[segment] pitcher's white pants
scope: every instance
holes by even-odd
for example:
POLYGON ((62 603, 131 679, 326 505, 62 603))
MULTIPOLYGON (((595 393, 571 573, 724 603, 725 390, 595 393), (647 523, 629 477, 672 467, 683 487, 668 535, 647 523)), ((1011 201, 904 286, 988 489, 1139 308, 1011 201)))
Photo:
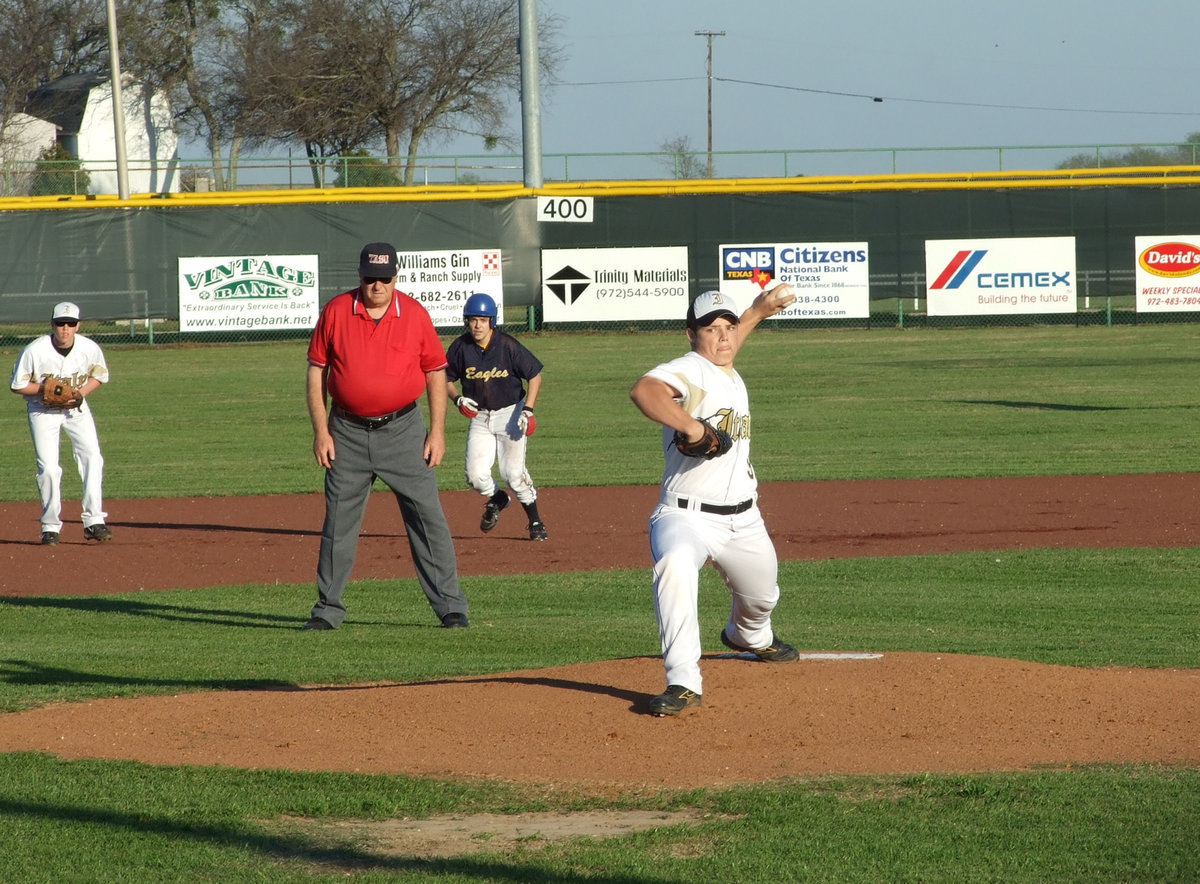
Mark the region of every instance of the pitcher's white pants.
POLYGON ((653 583, 656 616, 660 631, 667 685, 681 685, 702 694, 702 681, 699 663, 702 651, 698 610, 699 572, 710 557, 731 593, 731 611, 726 627, 727 635, 741 647, 760 648, 769 645, 773 636, 770 616, 779 598, 777 555, 757 505, 738 515, 724 516, 660 504, 650 518, 650 543, 654 560, 653 583))
POLYGON ((28 415, 37 466, 36 481, 42 506, 41 525, 42 531, 61 532, 61 498, 60 433, 65 432, 72 445, 74 459, 83 483, 82 510, 81 514, 84 527, 104 523, 107 514, 102 509, 103 460, 95 424, 91 412, 76 408, 67 410, 31 410, 28 415))
POLYGON ((500 476, 521 503, 530 504, 536 500, 537 493, 526 467, 527 438, 517 425, 523 400, 512 406, 491 411, 481 410, 469 423, 467 436, 465 462, 465 474, 467 483, 484 497, 491 497, 499 488, 492 475, 492 469, 498 459, 500 476))

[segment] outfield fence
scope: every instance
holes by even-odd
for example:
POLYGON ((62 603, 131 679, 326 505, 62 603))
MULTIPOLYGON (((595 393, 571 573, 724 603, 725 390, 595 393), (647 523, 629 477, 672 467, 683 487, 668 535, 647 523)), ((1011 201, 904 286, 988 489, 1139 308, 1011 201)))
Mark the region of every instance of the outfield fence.
MULTIPOLYGON (((1135 308, 1133 271, 1080 271, 1075 311, 1058 313, 931 316, 926 310, 924 273, 871 274, 872 293, 868 317, 772 320, 773 327, 798 330, 894 328, 906 329, 1040 326, 1083 327, 1200 322, 1200 312, 1139 313, 1135 308)), ((311 329, 273 329, 203 332, 181 332, 179 319, 170 317, 166 292, 152 298, 147 291, 111 292, 82 290, 65 295, 81 305, 84 314, 83 333, 107 345, 154 346, 227 344, 308 339, 311 329), (112 315, 114 302, 129 308, 117 316, 112 315)), ((544 323, 539 305, 505 307, 505 328, 512 333, 590 333, 682 330, 684 320, 620 321, 604 323, 544 323)), ((19 347, 48 330, 47 322, 0 323, 0 347, 19 347)), ((47 295, 4 295, 3 300, 24 298, 47 304, 47 295)), ((443 336, 457 335, 462 329, 455 325, 438 328, 443 336)), ((322 303, 342 290, 339 286, 322 290, 322 303)))
MULTIPOLYGON (((44 331, 53 303, 69 299, 81 304, 85 329, 109 342, 152 345, 257 341, 306 337, 315 310, 265 329, 250 327, 200 333, 180 326, 184 264, 199 259, 236 262, 255 256, 301 258, 320 268, 306 297, 312 307, 357 284, 357 258, 364 241, 390 240, 408 254, 487 252, 494 258, 506 326, 527 331, 615 331, 682 326, 681 320, 609 321, 606 316, 662 316, 670 310, 543 310, 552 268, 542 267, 549 255, 686 248, 686 286, 692 293, 725 286, 722 249, 733 244, 858 244, 869 257, 868 310, 855 310, 855 318, 793 318, 772 321, 791 328, 1077 325, 1195 322, 1200 312, 1136 312, 1138 237, 1200 237, 1200 166, 1090 170, 737 180, 592 182, 575 186, 507 187, 374 188, 231 194, 151 194, 116 202, 105 198, 0 200, 0 345, 14 345, 44 331), (1071 238, 1074 309, 1061 312, 949 315, 926 306, 927 247, 933 242, 1046 240, 1071 238), (548 201, 587 205, 586 219, 547 218, 540 207, 548 201)), ((448 283, 439 323, 456 332, 454 304, 472 282, 448 283)))

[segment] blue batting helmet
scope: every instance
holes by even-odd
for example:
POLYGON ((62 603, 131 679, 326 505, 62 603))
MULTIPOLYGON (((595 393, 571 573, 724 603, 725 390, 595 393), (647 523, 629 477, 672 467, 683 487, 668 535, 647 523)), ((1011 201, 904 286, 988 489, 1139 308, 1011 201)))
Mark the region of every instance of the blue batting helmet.
POLYGON ((498 315, 498 310, 495 300, 487 294, 481 293, 475 293, 468 298, 464 306, 463 315, 465 319, 472 316, 483 316, 491 319, 491 326, 495 326, 498 315))

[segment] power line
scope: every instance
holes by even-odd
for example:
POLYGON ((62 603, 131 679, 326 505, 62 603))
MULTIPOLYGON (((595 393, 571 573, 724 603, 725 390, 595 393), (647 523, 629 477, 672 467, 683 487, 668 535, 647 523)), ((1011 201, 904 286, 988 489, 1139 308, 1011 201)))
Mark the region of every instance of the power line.
POLYGON ((694 77, 687 77, 623 80, 588 81, 576 82, 565 82, 557 84, 563 86, 599 86, 616 85, 639 84, 649 84, 692 81, 706 78, 694 77))
POLYGON ((875 102, 902 102, 998 109, 1047 111, 1070 113, 1091 113, 1163 116, 1198 116, 1196 112, 1184 112, 1129 110, 1117 110, 998 104, 988 103, 884 96, 797 87, 728 78, 717 78, 720 82, 809 93, 869 99, 875 102))
MULTIPOLYGON (((902 97, 800 87, 723 77, 713 77, 718 82, 814 94, 866 99, 877 102, 900 102, 1010 110, 1048 111, 1052 112, 1144 116, 1194 117, 1200 116, 1197 112, 1135 110, 1019 105, 902 97)), ((562 86, 586 86, 641 85, 693 81, 704 78, 696 77, 570 82, 558 83, 562 86)))

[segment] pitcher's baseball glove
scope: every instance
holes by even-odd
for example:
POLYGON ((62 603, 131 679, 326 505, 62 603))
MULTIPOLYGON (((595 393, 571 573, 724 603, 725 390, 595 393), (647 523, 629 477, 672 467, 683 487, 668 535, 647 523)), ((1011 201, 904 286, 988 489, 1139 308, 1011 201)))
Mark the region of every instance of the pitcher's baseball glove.
POLYGON ((704 428, 704 432, 700 439, 690 443, 682 432, 676 431, 674 435, 674 444, 679 451, 686 456, 707 459, 718 457, 728 452, 732 448, 733 440, 727 432, 713 426, 704 420, 700 421, 704 428))
POLYGON ((76 407, 81 401, 78 390, 70 384, 55 378, 46 378, 43 389, 43 403, 48 407, 64 409, 76 407))

